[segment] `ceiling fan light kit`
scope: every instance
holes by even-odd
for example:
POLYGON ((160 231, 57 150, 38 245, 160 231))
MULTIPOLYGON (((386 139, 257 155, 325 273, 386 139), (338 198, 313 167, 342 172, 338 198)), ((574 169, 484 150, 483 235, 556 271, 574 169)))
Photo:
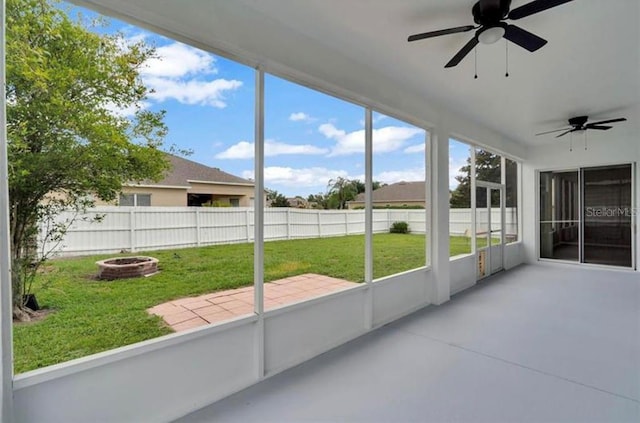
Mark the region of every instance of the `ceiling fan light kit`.
POLYGON ((500 40, 504 36, 505 32, 506 32, 504 28, 500 26, 493 27, 487 28, 478 34, 478 39, 480 43, 485 44, 493 44, 500 40))
POLYGON ((515 25, 510 24, 503 21, 521 19, 569 2, 574 0, 535 0, 510 11, 511 0, 479 0, 472 8, 473 19, 477 26, 471 25, 457 27, 412 35, 407 38, 409 42, 446 35, 477 30, 472 39, 446 64, 445 68, 456 67, 479 43, 486 44, 492 44, 503 38, 531 52, 536 51, 544 46, 547 41, 515 25))

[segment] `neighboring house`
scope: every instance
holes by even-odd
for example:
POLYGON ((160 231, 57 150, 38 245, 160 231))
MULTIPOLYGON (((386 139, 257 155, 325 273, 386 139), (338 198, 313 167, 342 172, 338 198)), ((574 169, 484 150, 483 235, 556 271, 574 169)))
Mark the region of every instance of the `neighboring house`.
POLYGON ((309 208, 309 204, 307 200, 301 197, 288 197, 287 200, 291 208, 309 208))
MULTIPOLYGON (((372 192, 372 199, 373 207, 387 207, 391 208, 395 207, 416 206, 425 207, 426 187, 424 181, 408 182, 405 181, 383 186, 377 189, 372 192)), ((365 197, 363 192, 356 196, 356 199, 346 203, 349 209, 365 208, 365 197)))
POLYGON ((223 206, 242 207, 252 207, 254 203, 254 182, 196 162, 179 157, 167 154, 171 167, 164 178, 157 182, 146 181, 139 184, 124 184, 119 200, 117 205, 124 206, 201 206, 210 204, 223 206))

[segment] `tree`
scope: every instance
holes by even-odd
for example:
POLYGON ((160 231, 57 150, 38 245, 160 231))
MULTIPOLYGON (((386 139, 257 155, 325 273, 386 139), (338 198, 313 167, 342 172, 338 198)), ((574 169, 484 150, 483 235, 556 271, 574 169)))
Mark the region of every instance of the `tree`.
MULTIPOLYGON (((489 152, 485 150, 476 150, 476 180, 500 183, 501 179, 501 156, 489 152)), ((471 207, 471 180, 470 176, 471 164, 471 159, 467 158, 467 164, 459 169, 460 175, 455 177, 459 184, 450 194, 450 208, 467 208, 471 207)), ((506 172, 507 182, 509 182, 506 192, 506 207, 514 207, 517 202, 517 194, 515 190, 511 185, 511 182, 516 180, 517 174, 517 163, 509 160, 506 160, 506 172)), ((477 200, 477 207, 486 207, 486 198, 479 197, 477 200)), ((499 201, 496 193, 493 204, 495 204, 499 201)))
POLYGON ((119 194, 123 183, 160 179, 169 165, 161 149, 166 130, 163 120, 164 112, 153 113, 139 107, 149 92, 140 79, 139 71, 145 61, 154 55, 154 50, 141 42, 128 44, 122 35, 101 35, 91 32, 84 24, 71 20, 56 2, 43 0, 8 0, 6 4, 7 18, 7 84, 6 88, 9 173, 11 251, 14 317, 27 320, 31 312, 25 306, 23 295, 27 293, 39 267, 47 258, 48 251, 37 251, 36 246, 59 242, 71 222, 58 220, 57 215, 63 209, 81 212, 93 204, 93 198, 111 201, 119 194), (134 116, 126 117, 117 110, 136 109, 134 116))
MULTIPOLYGON (((347 207, 346 202, 355 200, 357 195, 365 192, 365 183, 357 179, 350 180, 339 176, 338 178, 330 180, 328 184, 328 192, 323 197, 322 203, 325 209, 346 209, 347 207)), ((372 189, 375 190, 386 185, 378 181, 372 181, 372 189)), ((320 204, 319 198, 317 198, 323 194, 318 194, 317 196, 313 196, 316 200, 311 200, 312 196, 309 197, 309 201, 315 201, 320 204)))
MULTIPOLYGON (((355 179, 350 181, 356 193, 356 195, 362 193, 364 193, 366 189, 365 184, 364 182, 363 182, 358 179, 355 179)), ((383 186, 386 186, 387 184, 382 183, 378 181, 372 181, 372 190, 376 190, 383 186)))
POLYGON ((271 207, 290 207, 290 203, 284 195, 275 190, 271 190, 267 189, 267 199, 271 207))
POLYGON ((327 209, 328 207, 328 199, 325 193, 319 193, 317 194, 310 194, 307 199, 307 200, 312 208, 321 209, 327 209))
POLYGON ((346 209, 346 202, 354 199, 357 193, 357 187, 348 179, 339 176, 338 178, 329 180, 328 184, 329 208, 346 209))

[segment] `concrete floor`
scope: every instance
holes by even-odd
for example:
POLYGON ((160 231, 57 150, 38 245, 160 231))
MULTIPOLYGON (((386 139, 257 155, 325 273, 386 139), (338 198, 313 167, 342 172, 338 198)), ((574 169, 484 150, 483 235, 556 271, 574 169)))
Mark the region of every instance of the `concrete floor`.
POLYGON ((640 279, 637 273, 583 268, 563 265, 528 265, 491 277, 478 286, 460 294, 443 306, 427 308, 181 419, 180 422, 390 422, 640 422, 640 279))

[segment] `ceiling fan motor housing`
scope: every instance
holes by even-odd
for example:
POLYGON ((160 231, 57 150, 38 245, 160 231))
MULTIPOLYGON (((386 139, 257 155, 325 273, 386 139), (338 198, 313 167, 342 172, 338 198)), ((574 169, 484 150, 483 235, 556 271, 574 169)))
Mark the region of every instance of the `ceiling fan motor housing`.
POLYGON ((485 26, 493 26, 495 25, 507 17, 510 9, 511 0, 480 0, 473 6, 472 11, 475 23, 485 26))
POLYGON ((577 128, 580 128, 584 126, 588 120, 588 116, 577 116, 579 117, 574 117, 569 119, 569 124, 577 128))

